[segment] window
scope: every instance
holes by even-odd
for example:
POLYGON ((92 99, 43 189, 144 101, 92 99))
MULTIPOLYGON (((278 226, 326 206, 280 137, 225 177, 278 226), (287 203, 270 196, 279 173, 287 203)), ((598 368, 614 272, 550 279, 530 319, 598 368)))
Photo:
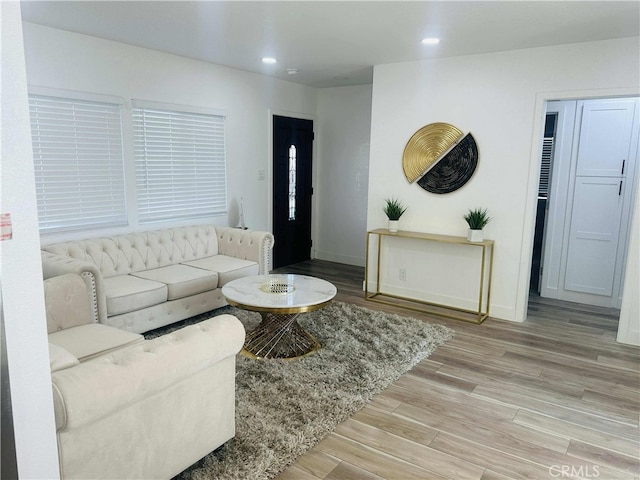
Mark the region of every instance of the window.
POLYGON ((291 145, 289 149, 289 163, 288 168, 289 176, 288 174, 289 182, 288 194, 289 214, 289 220, 292 221, 296 219, 296 183, 297 179, 296 175, 296 171, 297 151, 295 145, 291 145))
POLYGON ((77 95, 84 98, 39 94, 35 92, 29 95, 29 101, 38 213, 41 232, 49 232, 119 225, 127 223, 124 176, 121 117, 121 106, 117 100, 99 101, 93 96, 77 95))
POLYGON ((184 111, 192 107, 166 106, 139 101, 133 101, 134 148, 139 222, 144 223, 168 219, 203 217, 226 213, 226 184, 225 119, 224 115, 198 111, 184 111))
POLYGON ((557 120, 557 113, 546 115, 541 161, 541 165, 538 192, 538 199, 547 199, 549 194, 551 175, 551 171, 554 152, 555 137, 555 132, 557 120))

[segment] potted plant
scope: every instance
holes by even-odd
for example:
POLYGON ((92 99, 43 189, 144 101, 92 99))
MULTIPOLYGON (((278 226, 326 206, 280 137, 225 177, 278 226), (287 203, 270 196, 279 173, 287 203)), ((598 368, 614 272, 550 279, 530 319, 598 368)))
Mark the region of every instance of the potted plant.
POLYGON ((388 228, 390 232, 394 233, 398 231, 398 222, 403 213, 406 211, 406 207, 397 199, 393 198, 386 198, 385 201, 385 206, 383 210, 388 218, 388 228))
POLYGON ((469 227, 467 239, 472 242, 482 242, 484 238, 483 235, 483 229, 491 219, 488 215, 487 209, 475 208, 477 209, 470 209, 468 213, 463 216, 469 227))

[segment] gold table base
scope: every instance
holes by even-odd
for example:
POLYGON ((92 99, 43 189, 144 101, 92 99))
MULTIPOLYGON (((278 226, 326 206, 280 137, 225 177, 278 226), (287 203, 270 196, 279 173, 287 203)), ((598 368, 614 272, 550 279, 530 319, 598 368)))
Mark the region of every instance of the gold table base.
POLYGON ((310 354, 318 350, 321 346, 318 340, 300 326, 296 320, 300 313, 286 314, 280 314, 265 312, 260 312, 262 317, 261 323, 254 329, 247 333, 244 347, 241 353, 250 358, 261 358, 270 359, 274 358, 287 359, 299 358, 310 354))

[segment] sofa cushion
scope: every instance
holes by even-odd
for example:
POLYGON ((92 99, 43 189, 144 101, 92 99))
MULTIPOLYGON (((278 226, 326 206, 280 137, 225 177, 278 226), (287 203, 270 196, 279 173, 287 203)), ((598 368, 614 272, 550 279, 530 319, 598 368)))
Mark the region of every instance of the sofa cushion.
POLYGON ((49 334, 49 342, 62 348, 82 362, 103 354, 108 353, 123 347, 135 344, 144 340, 142 335, 118 329, 100 324, 87 324, 56 332, 49 334))
POLYGON ((53 343, 49 343, 49 348, 50 368, 51 372, 53 372, 74 366, 80 363, 78 359, 67 350, 53 343))
POLYGON ((182 298, 200 293, 217 288, 218 276, 216 272, 179 264, 133 273, 131 275, 142 278, 166 284, 168 288, 168 300, 172 300, 182 298))
POLYGON ((259 265, 255 262, 223 255, 217 255, 187 262, 183 262, 183 264, 219 273, 218 274, 218 287, 222 287, 227 283, 238 278, 259 274, 259 265))
POLYGON ((153 281, 129 275, 122 275, 104 279, 105 292, 108 316, 116 315, 134 311, 165 302, 168 296, 168 289, 166 284, 153 281))

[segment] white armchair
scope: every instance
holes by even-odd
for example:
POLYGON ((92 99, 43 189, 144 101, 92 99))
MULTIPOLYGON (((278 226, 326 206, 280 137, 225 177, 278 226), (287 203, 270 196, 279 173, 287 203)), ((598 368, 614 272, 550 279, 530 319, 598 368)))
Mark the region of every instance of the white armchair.
POLYGON ((67 274, 45 280, 45 299, 49 331, 53 392, 61 473, 61 478, 146 478, 171 478, 230 439, 235 435, 235 356, 243 346, 245 334, 243 326, 233 315, 220 315, 146 342, 141 336, 94 322, 90 294, 83 279, 76 274, 67 274))

